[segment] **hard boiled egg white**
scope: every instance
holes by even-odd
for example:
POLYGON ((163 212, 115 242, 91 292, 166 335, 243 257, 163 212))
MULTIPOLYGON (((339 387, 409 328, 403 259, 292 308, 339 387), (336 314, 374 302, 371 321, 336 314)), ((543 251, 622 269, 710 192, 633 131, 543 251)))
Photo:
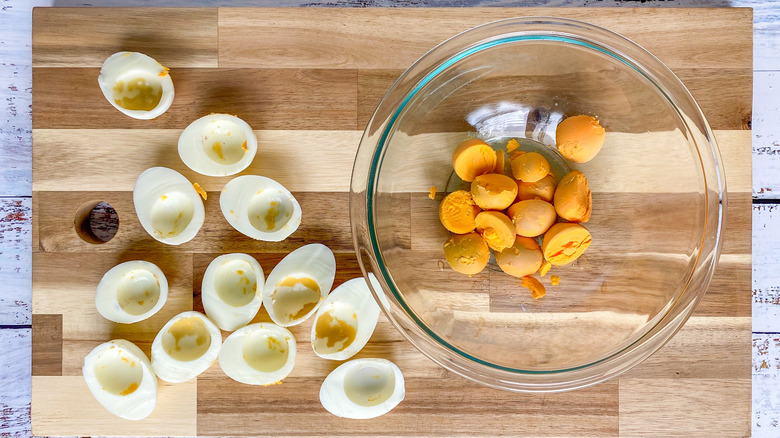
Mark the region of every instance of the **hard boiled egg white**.
POLYGON ((191 380, 206 370, 217 358, 221 345, 221 334, 219 330, 205 315, 195 311, 187 311, 175 316, 164 325, 155 338, 152 344, 152 368, 160 379, 173 383, 179 383, 191 380))
POLYGON ((168 284, 165 276, 158 266, 152 263, 138 260, 125 262, 114 267, 105 273, 98 285, 95 297, 96 308, 103 317, 113 322, 129 324, 147 319, 159 311, 165 303, 168 295, 168 284))
POLYGON ((399 368, 390 361, 383 359, 356 359, 343 364, 330 373, 323 382, 320 392, 320 400, 323 407, 331 413, 340 417, 355 419, 366 419, 373 418, 386 414, 401 402, 405 396, 404 378, 399 368))
POLYGON ((282 241, 294 232, 301 223, 301 209, 299 204, 290 192, 279 183, 269 178, 253 175, 248 175, 235 178, 227 183, 220 194, 220 206, 223 214, 232 227, 243 234, 254 239, 265 241, 282 241))
POLYGON ((179 173, 171 169, 163 167, 153 167, 143 172, 138 178, 135 184, 133 194, 133 200, 137 216, 143 227, 152 237, 161 242, 172 245, 179 245, 187 242, 194 238, 202 226, 205 218, 205 210, 200 196, 188 179, 179 173))
POLYGON ((82 372, 88 388, 93 395, 101 405, 114 415, 130 420, 140 420, 149 416, 155 408, 157 397, 157 379, 148 358, 137 346, 126 340, 112 340, 96 347, 85 357, 82 372))
POLYGON ((246 169, 255 157, 257 149, 257 138, 249 125, 238 117, 225 114, 210 114, 194 121, 183 131, 178 142, 178 152, 183 162, 191 169, 201 174, 211 176, 221 176, 232 175, 246 169))
POLYGON ((205 272, 202 283, 201 295, 204 308, 207 315, 221 330, 232 331, 249 323, 256 315, 262 304, 262 292, 264 287, 265 277, 260 264, 252 257, 246 254, 236 253, 218 256, 209 265, 205 272))
POLYGON ((290 374, 294 366, 296 354, 296 342, 293 335, 289 330, 270 323, 257 323, 241 328, 230 335, 225 341, 219 356, 219 364, 226 375, 239 382, 254 385, 269 385, 279 382, 290 374))
POLYGON ((325 299, 317 312, 311 333, 311 342, 315 353, 322 358, 334 360, 345 360, 355 355, 365 346, 375 329, 379 317, 380 309, 372 295, 365 279, 361 277, 345 282, 331 292, 325 299))
POLYGON ((266 280, 263 296, 263 303, 269 315, 275 323, 281 326, 293 326, 301 323, 314 313, 330 291, 335 277, 336 267, 335 257, 329 248, 320 244, 309 244, 301 247, 290 253, 276 265, 266 280))
POLYGON ((105 97, 113 106, 126 115, 138 119, 153 119, 166 112, 174 100, 174 87, 167 68, 163 66, 154 59, 144 54, 136 52, 118 52, 107 58, 102 67, 98 79, 99 85, 105 97))

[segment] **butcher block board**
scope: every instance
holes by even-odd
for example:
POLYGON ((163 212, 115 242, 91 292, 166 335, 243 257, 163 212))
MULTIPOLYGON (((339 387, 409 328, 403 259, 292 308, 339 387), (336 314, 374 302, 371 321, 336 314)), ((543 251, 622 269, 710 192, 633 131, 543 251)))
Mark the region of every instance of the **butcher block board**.
MULTIPOLYGON (((32 426, 35 435, 277 435, 318 436, 337 435, 472 436, 476 435, 633 436, 707 435, 742 436, 750 433, 751 160, 752 14, 751 9, 249 9, 80 9, 38 8, 33 15, 33 299, 32 426), (729 190, 725 245, 711 288, 686 326, 654 356, 617 379, 573 392, 553 394, 517 394, 487 388, 448 373, 411 347, 382 316, 370 343, 357 357, 384 357, 395 361, 406 376, 406 400, 389 414, 373 420, 353 421, 330 416, 321 406, 317 395, 323 378, 339 364, 317 358, 308 346, 310 322, 293 328, 300 349, 295 369, 281 385, 262 387, 245 386, 228 379, 216 364, 192 382, 174 385, 161 382, 157 408, 145 421, 120 420, 102 409, 88 391, 81 376, 82 359, 95 345, 116 337, 134 341, 148 354, 153 336, 170 317, 185 310, 200 309, 200 283, 206 266, 217 255, 231 251, 254 254, 267 273, 286 253, 306 243, 322 242, 335 250, 338 269, 336 285, 360 274, 351 241, 347 203, 351 164, 363 129, 382 95, 404 69, 434 45, 467 28, 504 17, 553 15, 585 20, 623 34, 652 51, 685 82, 707 115, 721 148, 729 190), (197 176, 178 159, 175 144, 182 129, 191 121, 210 112, 236 113, 256 129, 260 145, 257 159, 245 173, 266 175, 283 183, 300 201, 304 214, 299 230, 282 243, 252 241, 233 230, 220 214, 218 193, 228 179, 197 176), (132 206, 132 183, 144 169, 158 165, 170 166, 207 189, 205 226, 193 241, 177 247, 162 245, 144 233, 132 206), (177 96, 169 111, 153 121, 138 121, 122 115, 106 102, 95 81, 104 58, 120 49, 145 52, 171 68, 177 96), (116 263, 137 258, 153 261, 166 273, 171 288, 168 302, 156 316, 135 325, 117 325, 102 318, 94 309, 93 292, 103 273, 116 263), (74 218, 80 207, 104 200, 116 208, 120 223, 115 239, 100 245, 84 242, 74 230, 74 218)), ((426 195, 399 204, 398 220, 409 220, 413 207, 426 195)), ((414 245, 414 233, 399 237, 414 245)), ((270 320, 263 309, 256 320, 270 320)))

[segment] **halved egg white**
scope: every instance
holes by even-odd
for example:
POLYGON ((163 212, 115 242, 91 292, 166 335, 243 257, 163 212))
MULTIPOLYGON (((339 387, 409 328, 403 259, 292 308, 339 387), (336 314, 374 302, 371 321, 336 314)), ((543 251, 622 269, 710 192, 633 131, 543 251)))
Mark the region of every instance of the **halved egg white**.
POLYGON ((152 237, 161 242, 172 245, 180 245, 193 239, 201 228, 205 219, 205 211, 201 197, 187 178, 172 169, 161 167, 153 167, 143 172, 136 181, 133 192, 133 200, 137 216, 142 226, 152 237))
POLYGON ((104 274, 97 287, 95 298, 97 311, 105 318, 114 322, 128 324, 137 322, 147 319, 159 311, 166 302, 168 293, 168 284, 165 276, 158 266, 146 261, 137 260, 122 263, 112 268, 104 274))
POLYGON ((310 244, 301 247, 290 253, 276 265, 267 278, 263 293, 263 304, 272 320, 277 324, 284 327, 300 324, 313 314, 328 294, 335 278, 336 266, 335 258, 331 250, 327 246, 320 244, 310 244))
POLYGON ((174 87, 168 69, 149 56, 138 52, 119 52, 112 55, 104 61, 98 80, 101 90, 108 101, 121 112, 133 118, 140 119, 152 119, 158 117, 168 110, 174 99, 174 87))
POLYGON ((393 363, 384 359, 372 358, 370 359, 358 359, 347 362, 338 367, 327 376, 320 389, 320 400, 323 407, 335 416, 353 419, 369 419, 384 415, 398 405, 405 397, 404 378, 399 368, 393 363))
POLYGON ((299 204, 290 192, 279 183, 269 178, 253 175, 245 175, 233 179, 226 184, 220 195, 220 206, 223 214, 227 220, 236 230, 249 237, 263 241, 282 241, 296 231, 301 222, 301 209, 299 204))
POLYGON ((225 114, 211 114, 193 121, 182 133, 178 142, 178 152, 183 162, 191 169, 201 174, 211 176, 225 176, 235 174, 247 168, 254 158, 257 150, 257 139, 250 125, 236 116, 225 114))
POLYGON ((262 305, 262 292, 264 287, 265 277, 261 266, 254 258, 246 254, 238 253, 220 255, 210 263, 205 272, 202 283, 201 296, 206 315, 221 329, 227 331, 233 331, 248 324, 256 315, 262 305))
POLYGON ((157 379, 147 356, 135 345, 128 341, 119 339, 106 342, 96 347, 85 357, 82 370, 85 381, 89 390, 101 405, 114 415, 130 420, 140 420, 149 416, 155 408, 157 399, 157 379))
POLYGON ((374 331, 378 321, 380 309, 370 291, 365 278, 359 277, 345 282, 332 291, 325 299, 317 311, 311 333, 311 341, 314 352, 321 358, 333 360, 345 360, 357 354, 367 343, 374 331))
POLYGON ((252 385, 268 385, 278 383, 290 374, 295 364, 296 352, 296 342, 293 335, 289 330, 271 323, 256 323, 242 328, 231 334, 225 341, 219 355, 219 364, 226 375, 239 382, 252 385))
POLYGON ((206 316, 199 312, 193 311, 188 311, 176 315, 163 326, 154 339, 151 350, 152 359, 151 364, 152 368, 160 379, 173 383, 180 383, 193 379, 206 370, 217 359, 221 345, 221 332, 206 316))

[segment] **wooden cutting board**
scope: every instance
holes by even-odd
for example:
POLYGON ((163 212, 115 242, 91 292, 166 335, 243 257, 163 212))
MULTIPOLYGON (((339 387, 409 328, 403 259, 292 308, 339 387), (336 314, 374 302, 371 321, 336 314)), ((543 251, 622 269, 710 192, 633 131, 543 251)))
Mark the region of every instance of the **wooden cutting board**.
MULTIPOLYGON (((751 159, 752 13, 750 9, 259 9, 38 9, 33 16, 33 300, 32 427, 35 435, 462 435, 646 436, 697 435, 741 436, 750 434, 751 159), (307 346, 311 322, 293 328, 300 347, 295 370, 280 386, 262 387, 243 386, 227 378, 216 364, 194 381, 176 385, 161 382, 157 408, 149 418, 138 422, 123 421, 103 410, 89 393, 80 374, 83 357, 97 344, 116 337, 132 340, 148 353, 151 340, 168 318, 184 310, 201 309, 199 290, 204 268, 217 254, 238 251, 254 254, 267 273, 289 251, 306 243, 323 242, 337 252, 337 284, 360 274, 351 242, 347 204, 351 164, 362 130, 380 98, 403 69, 436 44, 465 29, 500 18, 526 15, 554 15, 585 20, 626 35, 655 54, 683 80, 700 104, 715 131, 725 161, 729 198, 723 253, 712 286, 693 317, 668 345, 642 364, 617 379, 585 389, 559 394, 517 394, 490 389, 447 373, 410 346, 382 316, 373 339, 358 357, 388 357, 406 373, 407 399, 392 413, 374 420, 348 421, 329 415, 318 403, 320 381, 339 364, 317 359, 307 346), (209 112, 236 113, 257 129, 261 150, 248 172, 273 177, 293 191, 305 211, 301 228, 282 243, 257 242, 237 234, 222 217, 218 204, 219 191, 228 179, 197 176, 180 162, 174 144, 186 124, 209 112), (132 207, 132 184, 139 173, 154 165, 170 166, 209 190, 204 228, 194 240, 177 248, 162 245, 144 233, 132 207), (152 121, 132 120, 108 105, 97 86, 99 67, 107 56, 122 49, 145 52, 169 67, 176 86, 176 101, 167 113, 152 121), (157 263, 168 276, 171 291, 166 306, 151 319, 129 326, 112 324, 97 315, 93 301, 95 287, 104 272, 117 263, 139 257, 157 263), (73 228, 78 209, 99 201, 111 203, 119 217, 119 230, 114 239, 101 245, 84 242, 73 228)), ((256 320, 270 320, 263 309, 256 320)))

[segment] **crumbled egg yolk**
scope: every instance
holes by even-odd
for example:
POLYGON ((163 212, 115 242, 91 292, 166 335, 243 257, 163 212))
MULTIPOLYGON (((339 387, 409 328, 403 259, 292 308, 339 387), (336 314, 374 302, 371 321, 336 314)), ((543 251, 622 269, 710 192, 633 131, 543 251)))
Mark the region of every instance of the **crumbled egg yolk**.
POLYGON ((517 234, 526 237, 535 237, 543 234, 554 224, 557 217, 554 206, 549 203, 538 199, 532 199, 519 202, 511 206, 507 211, 508 215, 512 220, 515 226, 517 234))
POLYGON ((538 299, 544 297, 546 293, 545 287, 538 280, 534 278, 529 276, 522 277, 521 284, 522 286, 527 288, 531 291, 533 299, 538 299))
POLYGON ((579 258, 591 243, 591 234, 584 226, 574 223, 558 223, 554 225, 545 233, 542 246, 544 258, 554 265, 559 266, 567 264, 579 258))
POLYGON ((516 236, 514 223, 504 214, 496 211, 483 211, 477 215, 475 220, 477 232, 482 236, 489 247, 496 251, 501 251, 513 245, 516 236))
POLYGON ((437 191, 436 186, 432 186, 429 190, 429 198, 433 200, 435 198, 437 191))
POLYGON ((447 260, 451 267, 457 272, 469 275, 473 275, 482 271, 487 264, 490 256, 490 251, 488 246, 482 237, 476 233, 452 235, 448 241, 444 244, 444 253, 447 260))
POLYGON ((507 148, 507 152, 512 152, 518 149, 519 148, 519 144, 517 140, 516 139, 512 139, 508 141, 506 148, 507 148))
POLYGON ((556 186, 556 182, 553 176, 548 174, 540 180, 535 182, 527 182, 520 180, 517 181, 518 191, 518 198, 520 201, 538 198, 544 201, 552 203, 556 186))
POLYGON ((534 152, 528 152, 526 153, 516 153, 510 161, 513 175, 516 179, 526 182, 537 182, 549 174, 550 170, 550 166, 548 162, 541 154, 534 152))
POLYGON ((551 275, 551 284, 554 286, 558 286, 560 283, 560 277, 556 275, 551 275))
POLYGON ((594 117, 583 115, 577 115, 566 119, 561 122, 556 129, 556 141, 558 151, 567 159, 576 163, 585 163, 593 159, 600 152, 605 140, 605 130, 594 117))
POLYGON ((453 167, 456 174, 463 180, 467 182, 473 181, 477 176, 491 172, 495 169, 496 161, 496 153, 491 146, 479 139, 470 139, 463 142, 457 147, 453 153, 453 167))
POLYGON ((573 171, 566 175, 558 185, 554 195, 554 204, 557 214, 562 218, 571 222, 587 222, 590 218, 592 207, 592 196, 587 179, 583 173, 578 171, 573 171))
MULTIPOLYGON (((551 268, 552 264, 548 261, 544 260, 540 268, 539 269, 539 273, 541 277, 544 277, 548 273, 551 268)), ((557 276, 552 276, 555 277, 557 276)))
POLYGON ((487 210, 503 210, 510 206, 517 196, 517 185, 514 179, 502 174, 490 173, 482 175, 476 177, 471 185, 471 194, 476 204, 481 208, 487 210))
POLYGON ((207 200, 207 192, 197 183, 193 183, 193 186, 196 191, 203 199, 203 200, 207 200))
POLYGON ((157 107, 162 97, 162 85, 158 82, 152 81, 148 81, 144 78, 138 77, 127 81, 121 80, 116 81, 113 88, 113 94, 114 102, 121 107, 128 110, 145 111, 150 111, 157 107))
POLYGON ((470 193, 464 190, 458 190, 447 195, 441 203, 439 207, 439 219, 446 229, 454 233, 461 234, 469 233, 474 230, 476 226, 475 219, 480 210, 476 204, 470 193))
POLYGON ((513 245, 500 252, 495 255, 497 264, 501 270, 510 275, 521 278, 533 274, 540 268, 543 259, 541 249, 534 239, 521 236, 517 236, 513 245))

